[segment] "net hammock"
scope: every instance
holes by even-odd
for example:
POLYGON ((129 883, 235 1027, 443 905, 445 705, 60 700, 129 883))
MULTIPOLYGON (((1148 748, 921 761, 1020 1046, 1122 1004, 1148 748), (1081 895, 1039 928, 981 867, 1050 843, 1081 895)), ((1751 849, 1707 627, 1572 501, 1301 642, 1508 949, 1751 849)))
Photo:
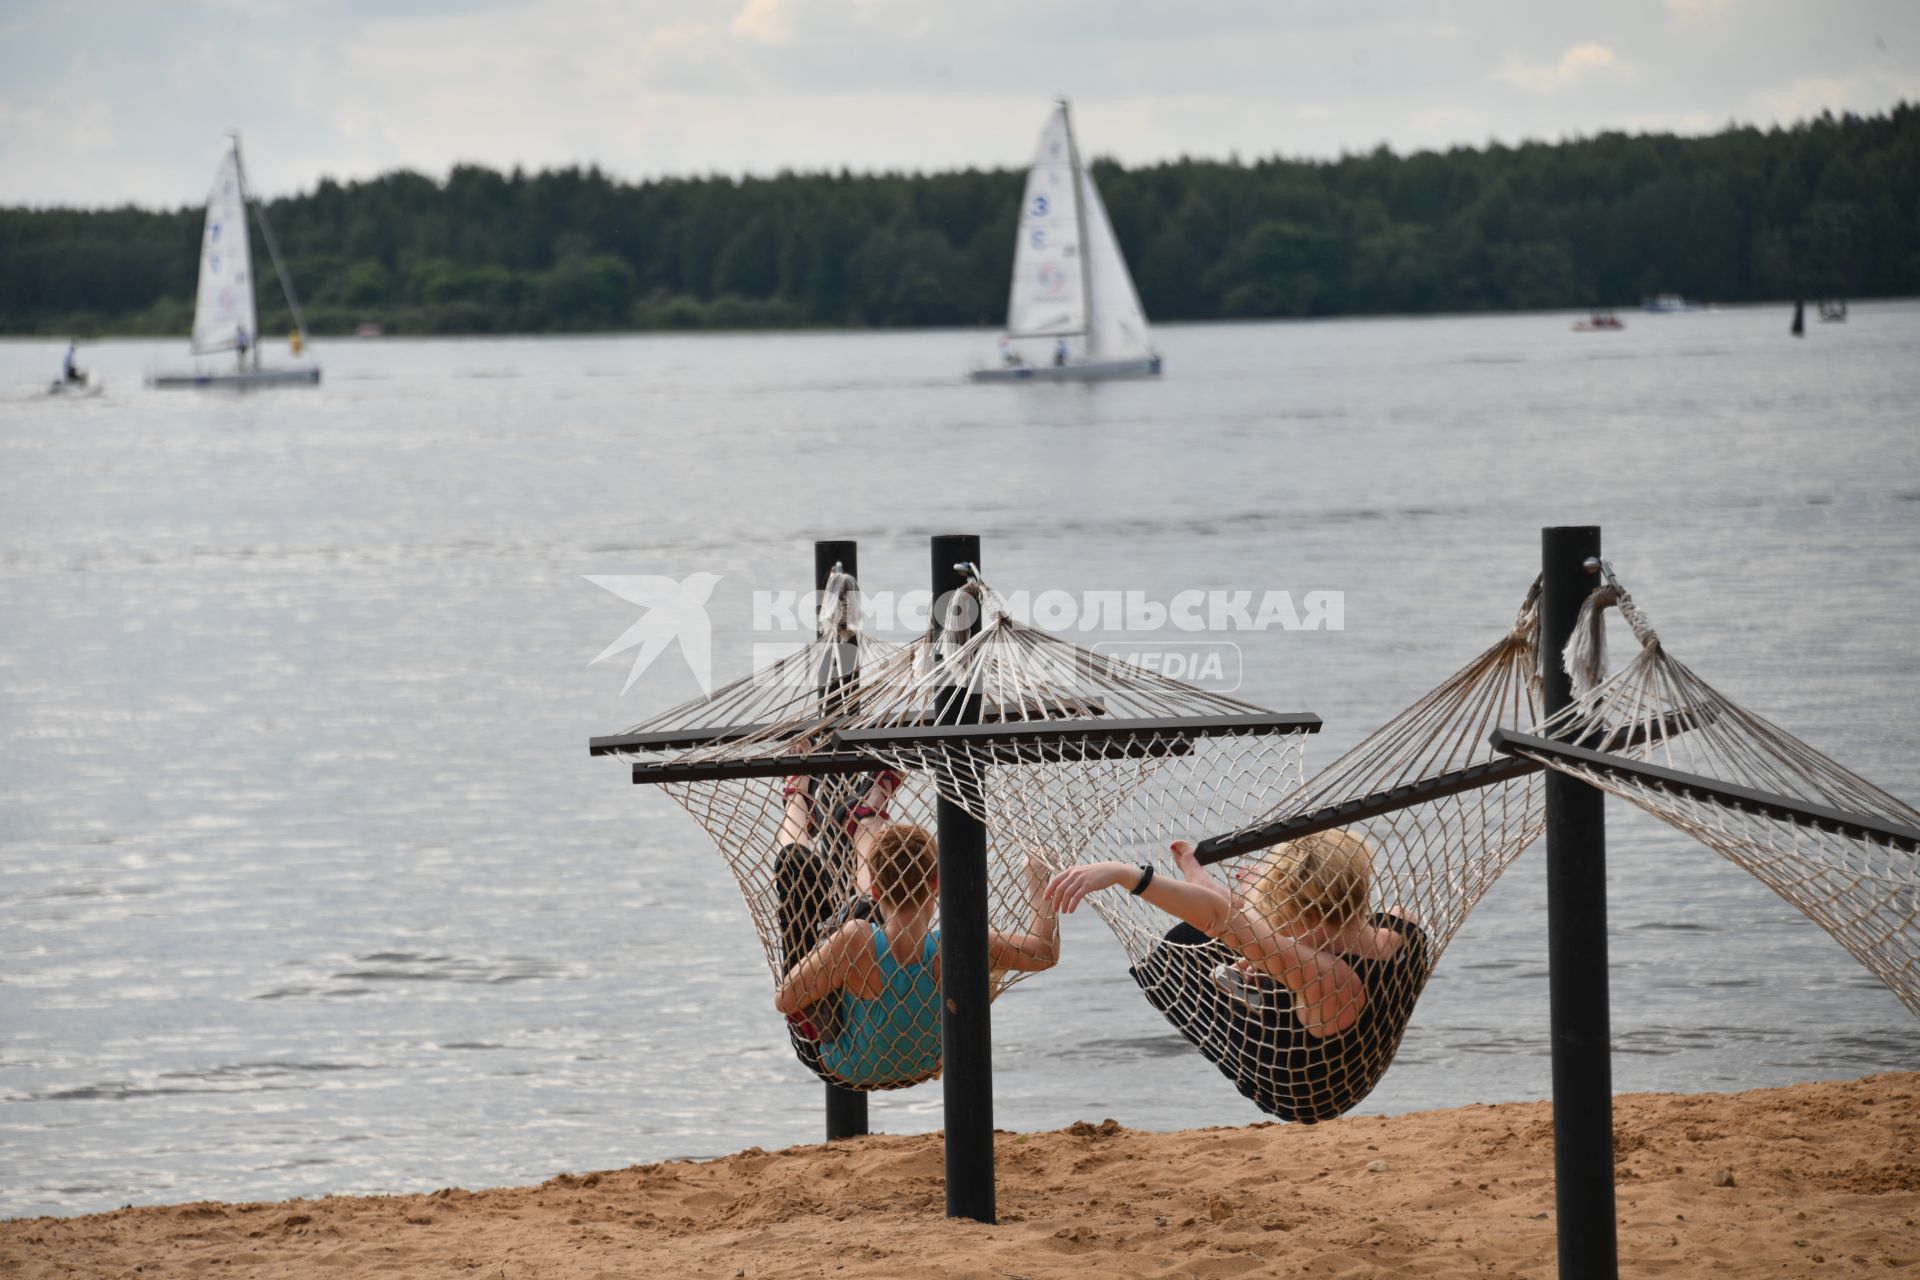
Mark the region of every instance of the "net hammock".
POLYGON ((1920 813, 1768 721, 1730 701, 1669 653, 1609 568, 1606 583, 1586 600, 1565 657, 1576 697, 1563 711, 1530 732, 1536 746, 1513 741, 1510 748, 1631 802, 1700 841, 1754 875, 1825 930, 1920 1016, 1920 813), (1632 630, 1639 650, 1619 672, 1604 680, 1604 610, 1615 607, 1632 630), (1590 742, 1609 727, 1637 723, 1664 727, 1600 754, 1537 742, 1545 738, 1590 742), (1630 774, 1608 764, 1609 757, 1623 757, 1652 769, 1630 774))
MULTIPOLYGON (((913 827, 931 833, 943 795, 986 825, 991 991, 994 998, 1049 960, 1034 943, 1052 928, 1052 912, 1039 909, 1039 889, 1060 856, 1070 858, 1100 827, 1099 817, 1056 815, 1048 830, 1059 852, 1046 860, 1010 819, 1008 777, 1078 765, 1086 796, 1075 812, 1104 817, 1161 753, 1194 749, 1195 729, 1178 723, 1116 735, 1112 726, 1208 715, 1244 737, 1277 718, 1239 700, 1215 696, 1024 628, 977 578, 955 595, 945 616, 909 646, 889 646, 864 635, 858 624, 857 583, 829 582, 820 635, 811 645, 760 672, 597 743, 599 751, 636 758, 636 780, 656 782, 709 832, 746 900, 777 988, 793 975, 837 990, 789 1016, 790 1038, 800 1060, 827 1082, 862 1091, 904 1087, 937 1076, 942 1065, 937 977, 938 916, 931 862, 883 836, 913 827), (912 736, 958 720, 990 735, 1015 730, 1021 742, 979 740, 967 752, 917 748, 912 736), (979 611, 989 623, 969 639, 965 634, 979 611), (850 932, 859 946, 840 949, 835 940, 850 932), (861 734, 887 736, 888 744, 858 742, 861 734)), ((1265 770, 1272 786, 1292 786, 1299 777, 1297 746, 1265 770)), ((1267 736, 1292 740, 1307 717, 1278 717, 1289 726, 1267 736)))
MULTIPOLYGON (((1147 1000, 1259 1107, 1280 1118, 1310 1122, 1338 1116, 1360 1101, 1382 1075, 1435 960, 1489 885, 1542 830, 1538 767, 1496 754, 1486 742, 1491 729, 1528 727, 1536 721, 1536 589, 1500 641, 1302 786, 1299 735, 1185 736, 1173 725, 1127 738, 1012 748, 991 739, 940 738, 870 747, 901 769, 938 776, 956 801, 1060 871, 1079 862, 1114 860, 1154 865, 1156 876, 1179 876, 1167 850, 1174 837, 1223 830, 1201 856, 1227 856, 1232 877, 1268 907, 1261 923, 1270 941, 1311 934, 1300 904, 1317 893, 1343 899, 1313 923, 1346 925, 1357 951, 1339 988, 1348 1002, 1335 1008, 1316 990, 1303 1002, 1297 986, 1196 928, 1123 891, 1098 893, 1088 900, 1123 945, 1147 1000)), ((1248 705, 1105 659, 1001 618, 954 656, 967 682, 1073 716, 1077 698, 1101 715, 1184 718, 1244 711, 1248 705)), ((892 719, 919 700, 903 689, 900 706, 867 709, 875 720, 892 719)), ((856 714, 838 741, 864 742, 856 714)), ((1271 956, 1281 948, 1255 941, 1250 950, 1271 956)))
MULTIPOLYGON (((1253 821, 1200 844, 1199 857, 1222 863, 1246 927, 1228 945, 1185 922, 1173 928, 1135 897, 1105 893, 1094 904, 1126 948, 1144 996, 1252 1102, 1279 1119, 1309 1123, 1335 1118, 1356 1106, 1376 1086, 1396 1052, 1412 1010, 1445 946, 1500 874, 1541 833, 1543 822, 1537 772, 1514 767, 1486 746, 1491 728, 1532 724, 1536 703, 1537 586, 1498 641, 1253 821)), ((1187 814, 1185 787, 1140 791, 1116 834, 1132 856, 1158 854, 1164 875, 1166 835, 1206 830, 1187 814)), ((1207 786, 1231 789, 1235 780, 1207 779, 1207 786)))

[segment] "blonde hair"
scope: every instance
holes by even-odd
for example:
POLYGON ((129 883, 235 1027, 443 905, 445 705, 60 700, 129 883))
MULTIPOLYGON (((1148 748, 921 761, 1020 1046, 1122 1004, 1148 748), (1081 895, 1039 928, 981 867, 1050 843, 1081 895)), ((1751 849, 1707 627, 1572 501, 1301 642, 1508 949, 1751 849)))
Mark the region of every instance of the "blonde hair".
POLYGON ((1363 916, 1369 902, 1372 850, 1366 841, 1344 829, 1331 829, 1276 846, 1247 880, 1244 895, 1249 904, 1279 932, 1289 932, 1320 922, 1337 931, 1363 916))
POLYGON ((930 890, 937 872, 937 846, 933 836, 923 828, 909 823, 897 823, 889 826, 876 836, 869 855, 875 898, 885 906, 904 908, 924 900, 930 890))

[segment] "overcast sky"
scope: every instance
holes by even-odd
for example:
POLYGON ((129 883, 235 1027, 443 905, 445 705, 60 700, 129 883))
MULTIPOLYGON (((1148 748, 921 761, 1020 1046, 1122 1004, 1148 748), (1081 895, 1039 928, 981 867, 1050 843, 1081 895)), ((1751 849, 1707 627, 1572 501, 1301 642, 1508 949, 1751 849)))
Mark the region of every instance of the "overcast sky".
POLYGON ((1071 95, 1083 151, 1137 163, 1181 156, 1332 156, 1385 143, 1399 151, 1595 133, 1601 130, 1711 132, 1731 121, 1768 125, 1831 110, 1870 113, 1920 98, 1920 0, 918 0, 0 0, 0 204, 177 205, 203 201, 223 132, 240 128, 252 185, 270 195, 310 189, 320 177, 363 178, 404 166, 442 177, 454 162, 534 168, 593 163, 619 178, 831 168, 932 170, 1025 164, 1051 97, 1071 95))

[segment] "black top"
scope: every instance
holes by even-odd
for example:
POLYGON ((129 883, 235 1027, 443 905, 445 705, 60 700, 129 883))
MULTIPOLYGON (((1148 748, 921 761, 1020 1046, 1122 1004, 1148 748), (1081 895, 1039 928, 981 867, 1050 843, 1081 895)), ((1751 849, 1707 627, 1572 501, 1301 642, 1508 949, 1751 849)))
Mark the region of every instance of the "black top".
POLYGON ((1389 1065, 1432 966, 1426 931, 1402 917, 1375 912, 1369 923, 1397 931, 1407 941, 1385 961, 1344 957, 1361 978, 1368 997, 1354 1026, 1325 1038, 1307 1031, 1292 1009, 1289 990, 1264 973, 1244 977, 1251 999, 1225 991, 1213 978, 1215 970, 1240 958, 1230 948, 1184 922, 1170 930, 1161 944, 1130 972, 1152 1003, 1257 1106, 1280 1119, 1308 1123, 1335 1118, 1354 1107, 1371 1091, 1389 1065))

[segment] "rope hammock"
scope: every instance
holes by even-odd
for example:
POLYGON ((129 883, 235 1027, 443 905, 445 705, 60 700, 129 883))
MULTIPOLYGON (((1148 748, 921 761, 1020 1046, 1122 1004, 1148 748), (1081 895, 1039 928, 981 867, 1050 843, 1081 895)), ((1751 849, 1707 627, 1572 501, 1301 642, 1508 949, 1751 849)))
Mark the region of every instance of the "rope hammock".
MULTIPOLYGON (((1435 963, 1474 905, 1543 827, 1538 771, 1496 756, 1486 744, 1492 727, 1530 725, 1535 717, 1536 585, 1509 631, 1487 650, 1255 819, 1200 844, 1199 859, 1224 862, 1237 893, 1280 942, 1326 932, 1330 916, 1342 916, 1347 930, 1333 948, 1352 972, 1338 1001, 1312 1000, 1313 990, 1272 962, 1251 964, 1244 953, 1184 923, 1174 927, 1135 897, 1108 893, 1090 899, 1133 960, 1131 973, 1149 1001, 1253 1103, 1280 1119, 1310 1123, 1337 1117, 1361 1102, 1384 1074, 1435 963)), ((1167 835, 1208 828, 1189 801, 1196 785, 1231 793, 1241 780, 1209 776, 1138 791, 1125 818, 1108 829, 1134 855, 1164 858, 1167 835)))
POLYGON ((1728 700, 1667 651, 1607 566, 1607 582, 1586 601, 1565 657, 1577 696, 1561 713, 1505 747, 1632 802, 1697 839, 1758 878, 1818 924, 1920 1015, 1920 813, 1771 723, 1728 700), (1618 608, 1640 648, 1625 668, 1604 681, 1603 616, 1607 606, 1618 608), (1610 726, 1638 723, 1662 727, 1601 753, 1591 749, 1595 734, 1610 726), (1648 767, 1631 773, 1615 765, 1621 757, 1648 767))
MULTIPOLYGON (((941 1069, 941 1028, 937 997, 937 909, 921 944, 904 956, 891 954, 890 918, 930 901, 932 868, 923 860, 887 894, 893 851, 879 839, 892 829, 934 830, 938 798, 955 802, 986 825, 989 939, 1030 938, 1040 926, 1039 891, 1049 870, 1078 854, 1132 787, 1172 754, 1207 761, 1231 743, 1263 763, 1254 772, 1266 792, 1297 783, 1302 717, 1278 717, 1238 700, 1209 694, 1021 626, 976 577, 928 634, 903 647, 880 644, 858 630, 856 584, 830 582, 820 638, 776 665, 610 738, 596 740, 596 750, 637 758, 635 779, 658 783, 709 832, 748 904, 777 988, 798 970, 809 976, 850 920, 870 929, 886 986, 871 999, 855 998, 851 986, 790 1016, 790 1035, 798 1058, 828 1083, 864 1091, 903 1087, 935 1077, 941 1069), (1060 791, 1074 800, 1032 822, 1021 779, 1045 775, 1073 779, 1060 791), (958 722, 979 735, 959 747, 915 737, 950 734, 958 722), (985 610, 987 626, 966 637, 974 610, 985 610)), ((995 998, 1031 970, 996 962, 990 985, 995 998)), ((825 983, 836 988, 853 976, 854 963, 841 957, 825 983)))
POLYGON ((989 623, 976 639, 956 649, 938 674, 930 670, 849 716, 834 741, 872 751, 906 773, 937 777, 942 792, 1057 871, 1085 861, 1116 859, 1153 865, 1157 875, 1179 876, 1167 848, 1176 835, 1226 830, 1201 856, 1231 859, 1244 894, 1267 903, 1266 932, 1282 939, 1313 932, 1299 907, 1318 893, 1345 898, 1345 924, 1362 939, 1349 967, 1361 993, 1346 1007, 1304 1009, 1294 987, 1188 923, 1178 924, 1137 896, 1105 892, 1088 899, 1124 946, 1147 999, 1254 1103, 1280 1118, 1312 1122, 1340 1115, 1361 1100, 1382 1075, 1435 960, 1474 904, 1542 828, 1537 765, 1496 755, 1487 742, 1491 729, 1528 727, 1536 721, 1536 596, 1531 592, 1512 628, 1492 647, 1302 787, 1300 736, 1269 732, 1195 738, 1178 728, 1183 720, 1257 712, 1250 705, 1111 661, 999 615, 991 591, 981 592, 989 623), (1092 742, 1069 739, 1014 750, 985 732, 967 739, 941 733, 879 742, 861 726, 898 721, 932 697, 938 680, 962 680, 1009 716, 1158 719, 1167 727, 1092 742))

